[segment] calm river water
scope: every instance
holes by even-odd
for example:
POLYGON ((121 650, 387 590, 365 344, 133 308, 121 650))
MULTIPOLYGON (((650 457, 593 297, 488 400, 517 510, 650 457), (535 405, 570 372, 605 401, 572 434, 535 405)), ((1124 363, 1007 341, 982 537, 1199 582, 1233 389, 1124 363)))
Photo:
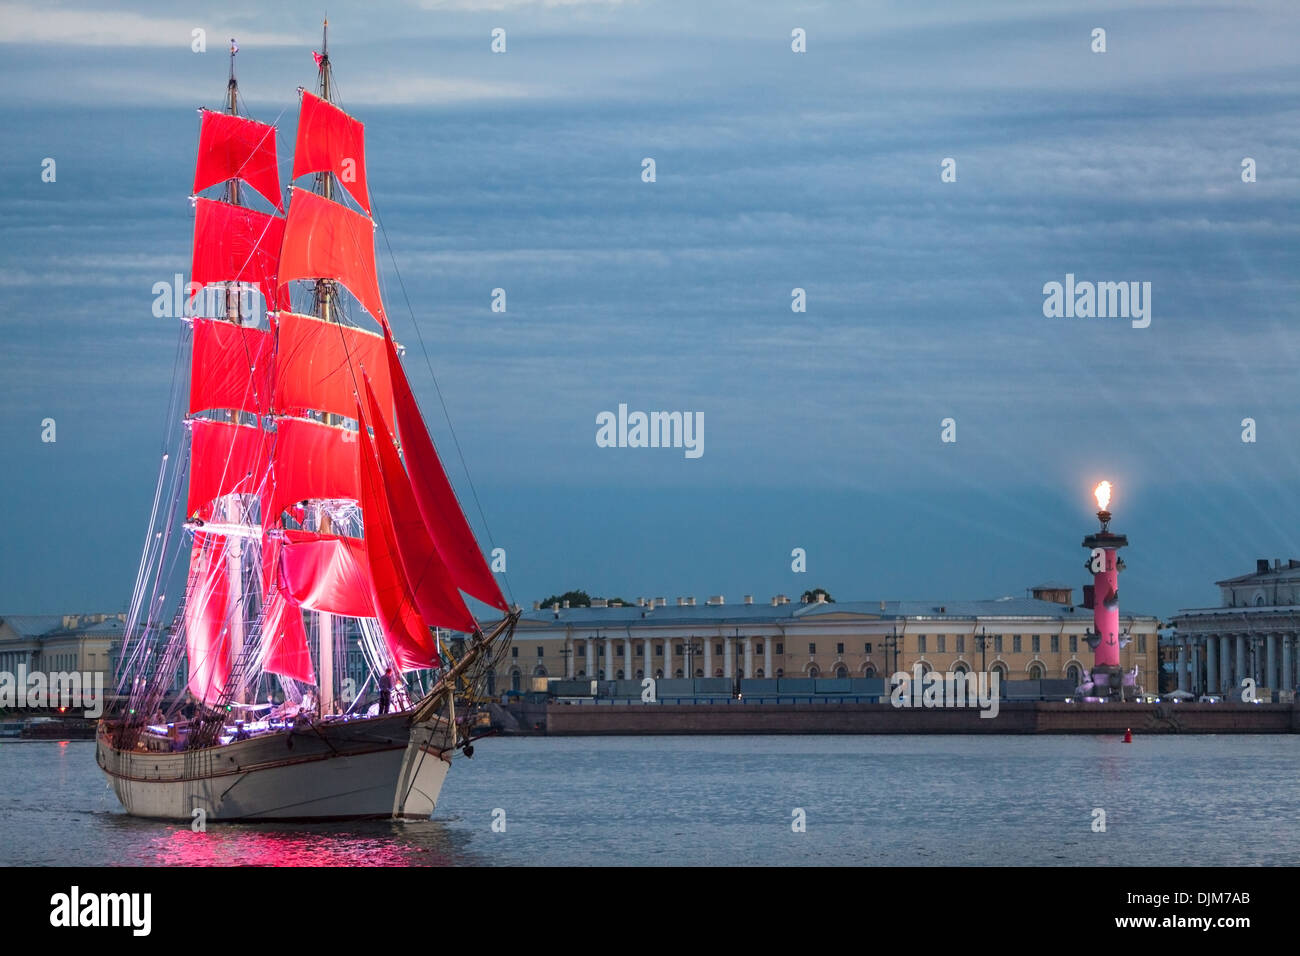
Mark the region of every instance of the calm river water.
POLYGON ((1115 737, 824 736, 804 737, 515 738, 482 740, 473 760, 456 760, 433 819, 428 822, 300 825, 212 825, 206 833, 125 816, 95 763, 92 742, 0 742, 0 864, 179 865, 450 865, 454 864, 773 865, 851 864, 936 865, 1127 865, 1300 865, 1300 736, 1152 736, 1125 746, 1115 737), (1095 809, 1105 810, 1106 832, 1093 832, 1095 809))

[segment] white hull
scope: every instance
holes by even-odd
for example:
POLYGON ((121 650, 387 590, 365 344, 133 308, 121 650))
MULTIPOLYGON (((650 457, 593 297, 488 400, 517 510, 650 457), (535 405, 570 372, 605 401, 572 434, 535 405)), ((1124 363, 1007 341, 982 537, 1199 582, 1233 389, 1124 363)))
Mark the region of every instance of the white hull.
POLYGON ((133 816, 190 821, 202 810, 205 821, 302 820, 377 818, 428 819, 433 812, 450 764, 440 753, 447 745, 447 725, 442 719, 411 726, 408 716, 389 715, 322 725, 318 728, 270 734, 201 750, 176 753, 141 749, 124 751, 114 749, 103 727, 97 739, 97 759, 126 811, 133 816))

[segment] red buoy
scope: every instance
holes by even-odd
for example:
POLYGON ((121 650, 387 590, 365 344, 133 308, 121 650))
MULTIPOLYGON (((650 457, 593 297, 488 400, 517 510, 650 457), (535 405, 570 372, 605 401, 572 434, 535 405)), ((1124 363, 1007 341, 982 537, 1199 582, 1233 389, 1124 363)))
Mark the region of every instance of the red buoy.
POLYGON ((1124 743, 1132 743, 1132 734, 1131 729, 1126 729, 1126 731, 1123 740, 1124 743))

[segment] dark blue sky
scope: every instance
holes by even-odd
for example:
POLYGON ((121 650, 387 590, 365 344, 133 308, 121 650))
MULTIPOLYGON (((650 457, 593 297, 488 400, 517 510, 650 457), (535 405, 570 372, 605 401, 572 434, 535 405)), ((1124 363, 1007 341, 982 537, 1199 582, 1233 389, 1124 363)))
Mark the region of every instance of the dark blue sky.
MULTIPOLYGON (((1284 3, 797 4, 449 2, 328 5, 340 104, 366 122, 371 195, 415 312, 408 311, 382 236, 379 257, 385 295, 415 386, 463 498, 468 490, 419 345, 418 322, 497 544, 507 548, 512 596, 523 603, 575 586, 603 596, 794 594, 817 584, 844 598, 973 598, 1015 594, 1044 579, 1084 583, 1082 536, 1095 526, 1090 488, 1103 477, 1116 483, 1115 527, 1130 534, 1124 606, 1156 615, 1218 602, 1213 580, 1251 570, 1255 557, 1300 557, 1297 289, 1300 197, 1300 9, 1284 3), (706 451, 597 448, 595 415, 618 408, 703 412, 706 451), (1152 321, 1044 318, 1042 286, 1065 278, 1152 283, 1152 321), (790 572, 791 548, 808 549, 808 574, 790 572), (790 52, 791 28, 807 29, 808 53, 790 52), (495 26, 507 29, 507 54, 488 51, 495 26), (957 159, 957 183, 940 183, 942 158, 957 159), (957 420, 957 443, 940 443, 940 420, 957 420), (1107 53, 1090 52, 1092 28, 1107 29, 1107 53), (807 313, 790 312, 792 288, 807 289, 807 313), (507 289, 508 313, 489 310, 494 287, 507 289), (1258 183, 1241 182, 1242 157, 1257 161, 1258 183), (1242 418, 1257 420, 1258 442, 1241 442, 1242 418), (656 159, 657 183, 640 181, 642 158, 656 159)), ((279 123, 286 179, 298 85, 312 86, 320 18, 308 12, 253 14, 254 4, 138 4, 115 11, 3 3, 0 293, 6 344, 0 356, 0 444, 4 454, 0 613, 120 609, 128 599, 148 514, 177 342, 176 322, 152 317, 152 284, 188 271, 197 106, 221 107, 229 35, 240 39, 239 77, 252 116, 279 123), (192 28, 207 29, 208 53, 190 52, 192 28), (57 183, 40 181, 42 158, 57 159, 57 183), (57 443, 41 443, 43 418, 57 419, 57 443)))

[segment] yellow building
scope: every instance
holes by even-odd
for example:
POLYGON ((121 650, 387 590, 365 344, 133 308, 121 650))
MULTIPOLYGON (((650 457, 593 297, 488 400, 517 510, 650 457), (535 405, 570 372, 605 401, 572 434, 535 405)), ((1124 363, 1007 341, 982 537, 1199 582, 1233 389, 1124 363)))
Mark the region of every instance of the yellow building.
MULTIPOLYGON (((534 677, 621 679, 657 678, 884 677, 920 666, 941 671, 999 671, 1003 680, 1069 679, 1080 682, 1094 661, 1086 639, 1094 621, 1091 609, 1070 603, 1071 589, 1055 584, 1032 589, 1033 597, 953 602, 901 601, 792 603, 782 595, 757 605, 747 596, 741 604, 727 604, 721 595, 698 605, 693 598, 639 599, 635 604, 612 606, 595 599, 591 608, 537 607, 521 616, 510 655, 493 678, 494 692, 530 689, 534 677)), ((1158 674, 1157 617, 1121 614, 1121 664, 1126 670, 1138 667, 1138 682, 1155 688, 1158 674)))

